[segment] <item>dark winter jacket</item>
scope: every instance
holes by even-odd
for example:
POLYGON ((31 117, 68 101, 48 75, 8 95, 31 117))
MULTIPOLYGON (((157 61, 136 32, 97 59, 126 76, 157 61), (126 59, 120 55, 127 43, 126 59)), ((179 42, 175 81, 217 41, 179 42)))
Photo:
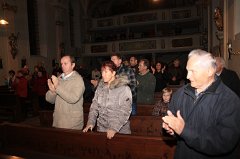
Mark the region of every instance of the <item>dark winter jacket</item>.
POLYGON ((195 89, 188 84, 179 89, 173 96, 170 104, 169 109, 176 115, 177 110, 179 110, 185 122, 185 126, 180 136, 177 136, 177 141, 178 139, 175 155, 175 159, 206 159, 210 158, 227 159, 235 159, 239 158, 240 153, 238 151, 237 146, 239 145, 240 131, 240 101, 236 94, 231 91, 228 87, 223 84, 220 78, 216 77, 216 81, 209 87, 196 99, 195 93, 195 89))
POLYGON ((240 81, 238 76, 237 73, 231 70, 224 68, 223 69, 223 70, 220 75, 220 77, 224 84, 230 88, 232 90, 240 97, 240 81))

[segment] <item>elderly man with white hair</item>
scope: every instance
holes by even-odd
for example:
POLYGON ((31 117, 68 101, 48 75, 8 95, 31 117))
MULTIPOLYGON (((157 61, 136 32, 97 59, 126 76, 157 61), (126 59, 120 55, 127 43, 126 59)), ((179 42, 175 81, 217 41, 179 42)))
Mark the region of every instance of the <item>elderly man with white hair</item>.
POLYGON ((190 52, 188 56, 188 60, 186 68, 188 72, 187 77, 190 81, 190 83, 182 87, 175 93, 174 93, 167 112, 167 114, 163 119, 163 127, 169 134, 177 136, 177 145, 174 159, 207 159, 211 158, 226 159, 235 159, 240 158, 239 148, 240 130, 240 120, 239 116, 240 108, 240 100, 237 95, 226 86, 216 74, 216 62, 213 56, 208 52, 198 49, 190 52))

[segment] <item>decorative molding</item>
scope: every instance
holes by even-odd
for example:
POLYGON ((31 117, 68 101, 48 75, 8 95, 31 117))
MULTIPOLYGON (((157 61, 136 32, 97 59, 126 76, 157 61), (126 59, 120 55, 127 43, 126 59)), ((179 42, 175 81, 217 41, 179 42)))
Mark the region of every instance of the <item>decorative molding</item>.
POLYGON ((156 40, 147 40, 145 41, 141 41, 129 42, 125 42, 119 43, 119 51, 126 51, 141 50, 147 50, 156 49, 156 40))
POLYGON ((137 14, 133 15, 129 15, 123 16, 123 24, 136 23, 143 22, 156 21, 157 19, 157 12, 152 12, 154 13, 137 14))
POLYGON ((95 45, 91 46, 91 53, 98 53, 107 52, 108 45, 95 45))
POLYGON ((191 10, 192 9, 185 9, 187 10, 182 10, 172 11, 172 19, 176 20, 181 19, 191 18, 191 13, 192 15, 191 10))
POLYGON ((106 27, 113 26, 114 23, 112 18, 107 18, 109 19, 105 19, 97 20, 97 27, 106 27))

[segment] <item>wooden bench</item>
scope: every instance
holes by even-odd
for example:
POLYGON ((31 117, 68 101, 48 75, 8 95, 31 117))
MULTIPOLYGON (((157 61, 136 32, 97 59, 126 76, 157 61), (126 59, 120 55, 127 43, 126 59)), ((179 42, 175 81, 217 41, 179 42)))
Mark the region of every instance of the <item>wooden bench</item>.
POLYGON ((165 158, 172 159, 174 153, 176 141, 172 138, 164 137, 150 137, 142 136, 126 135, 116 134, 114 138, 110 140, 106 138, 106 133, 102 133, 92 132, 82 133, 82 131, 65 129, 51 128, 46 128, 26 126, 17 124, 2 124, 0 127, 0 140, 4 146, 2 149, 19 150, 22 152, 32 150, 32 151, 41 152, 52 154, 61 155, 72 157, 77 157, 83 159, 128 159, 161 159, 165 158))
POLYGON ((1 93, 0 96, 0 116, 5 120, 9 120, 15 122, 19 121, 20 120, 21 108, 19 98, 15 94, 1 93))
MULTIPOLYGON (((159 115, 159 117, 151 116, 133 116, 131 117, 130 118, 130 122, 131 130, 133 135, 148 136, 161 136, 163 135, 162 128, 162 119, 159 115)), ((46 127, 52 127, 53 117, 53 111, 41 111, 39 112, 40 122, 41 126, 46 127)), ((86 125, 88 118, 88 114, 84 113, 84 126, 86 125)))
POLYGON ((148 116, 132 116, 130 119, 130 124, 132 135, 149 136, 163 136, 162 123, 162 117, 148 116))

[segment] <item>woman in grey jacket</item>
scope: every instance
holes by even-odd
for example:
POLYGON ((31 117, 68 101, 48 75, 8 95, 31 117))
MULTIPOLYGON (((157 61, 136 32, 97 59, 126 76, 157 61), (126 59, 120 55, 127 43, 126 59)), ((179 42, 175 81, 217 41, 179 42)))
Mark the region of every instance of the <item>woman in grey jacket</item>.
POLYGON ((116 133, 127 134, 131 134, 129 118, 131 113, 132 96, 131 91, 127 84, 128 84, 129 80, 128 80, 127 76, 116 76, 116 67, 112 61, 107 61, 102 64, 101 70, 103 79, 100 81, 90 108, 87 125, 82 132, 86 132, 90 129, 91 131, 94 127, 97 120, 97 131, 102 132, 107 132, 107 138, 111 139, 116 133))

